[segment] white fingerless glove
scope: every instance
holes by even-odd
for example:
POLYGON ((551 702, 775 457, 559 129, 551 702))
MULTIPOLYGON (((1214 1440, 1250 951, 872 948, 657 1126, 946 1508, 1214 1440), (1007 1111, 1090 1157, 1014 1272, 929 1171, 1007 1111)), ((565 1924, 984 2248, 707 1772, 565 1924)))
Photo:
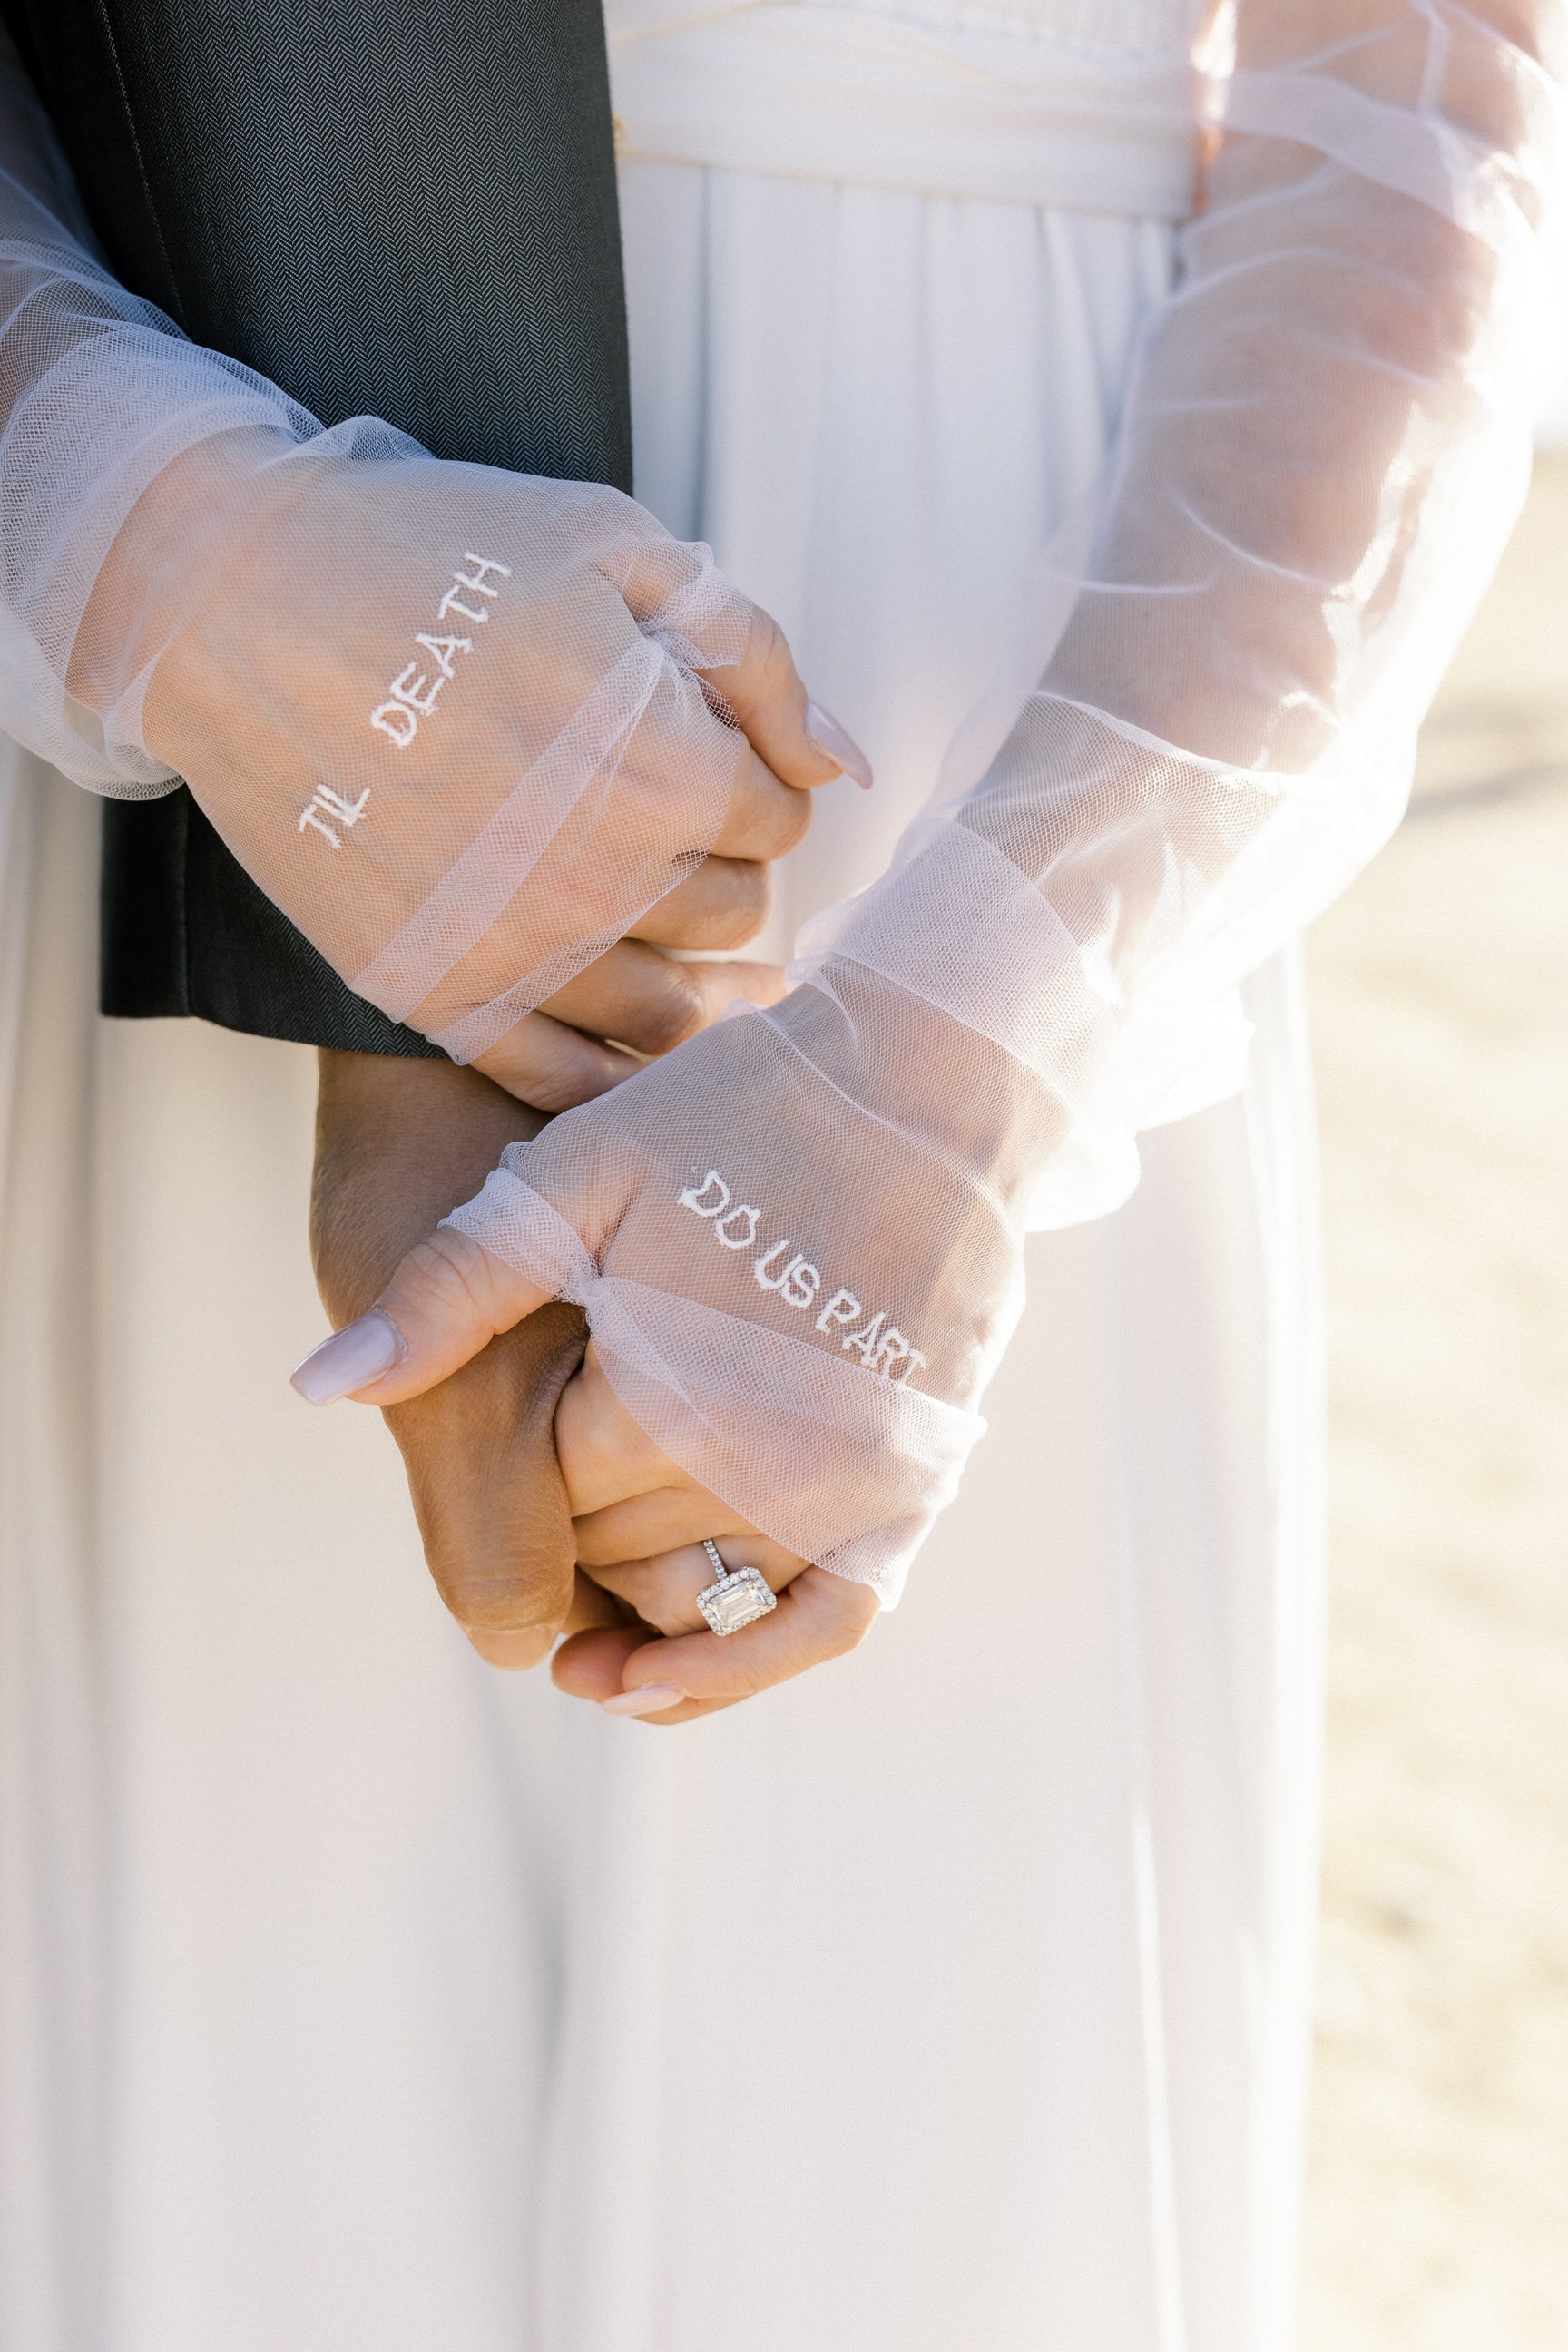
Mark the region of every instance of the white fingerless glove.
POLYGON ((13 52, 0 50, 0 724, 91 790, 125 798, 158 795, 181 776, 239 861, 353 988, 468 1061, 598 956, 698 866, 720 835, 745 749, 694 675, 745 655, 752 610, 717 573, 705 549, 680 544, 620 492, 442 462, 376 419, 357 418, 329 430, 254 373, 191 344, 163 315, 118 287, 95 258, 65 167, 13 52))

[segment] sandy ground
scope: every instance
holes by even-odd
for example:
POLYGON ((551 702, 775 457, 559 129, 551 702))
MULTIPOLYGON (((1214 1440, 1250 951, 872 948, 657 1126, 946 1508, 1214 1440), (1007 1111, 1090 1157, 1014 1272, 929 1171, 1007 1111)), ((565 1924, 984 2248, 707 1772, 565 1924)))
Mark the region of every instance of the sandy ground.
POLYGON ((1542 460, 1524 521, 1426 731, 1416 805, 1391 848, 1314 932, 1310 950, 1324 1133, 1335 1445, 1335 1550, 1325 1917, 1302 2352, 1565 2352, 1568 2336, 1568 458, 1542 460))

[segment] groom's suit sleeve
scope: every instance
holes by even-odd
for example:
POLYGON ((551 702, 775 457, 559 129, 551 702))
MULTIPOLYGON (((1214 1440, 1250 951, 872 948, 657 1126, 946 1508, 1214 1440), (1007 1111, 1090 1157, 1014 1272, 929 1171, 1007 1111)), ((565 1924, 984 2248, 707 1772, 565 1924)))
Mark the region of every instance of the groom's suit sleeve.
MULTIPOLYGON (((125 285, 164 309, 193 338, 257 368, 327 423, 370 412, 410 433, 437 456, 630 488, 630 435, 624 301, 601 0, 2 0, 5 16, 53 119, 109 262, 125 285)), ((235 1029, 357 1051, 429 1055, 439 1050, 354 995, 241 870, 183 787, 153 803, 108 803, 104 819, 101 996, 104 1012, 124 1016, 195 1015, 235 1029)))

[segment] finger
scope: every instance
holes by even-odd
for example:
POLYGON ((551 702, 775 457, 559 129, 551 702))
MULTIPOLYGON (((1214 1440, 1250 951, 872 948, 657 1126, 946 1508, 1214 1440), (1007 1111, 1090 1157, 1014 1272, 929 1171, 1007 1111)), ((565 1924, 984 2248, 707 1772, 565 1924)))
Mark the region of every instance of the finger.
MULTIPOLYGON (((549 1622, 508 1631, 467 1624, 464 1629, 472 1646, 488 1664, 506 1671, 526 1671, 541 1663, 560 1637, 595 1629, 622 1627, 626 1615, 616 1598, 584 1574, 577 1573, 563 1622, 549 1622)), ((394 1409, 399 1411, 418 1410, 418 1406, 394 1409)))
MULTIPOLYGON (((723 1509, 658 1447, 619 1399, 591 1344, 579 1370, 561 1393, 555 1412, 554 1441, 563 1483, 574 1515, 594 1512, 651 1489, 670 1486, 689 1490, 699 1513, 705 1504, 709 1519, 723 1509)), ((628 1547, 620 1556, 624 1558, 670 1547, 657 1544, 628 1547)), ((699 1533, 712 1532, 700 1517, 699 1533)))
POLYGON ((781 782, 755 752, 743 743, 736 749, 734 778, 724 818, 710 848, 721 856, 760 862, 773 862, 795 847, 810 827, 811 795, 781 782))
POLYGON ((568 1635, 600 1628, 623 1628, 628 1622, 628 1612, 619 1601, 585 1574, 580 1571, 576 1574, 571 1605, 562 1632, 568 1635))
POLYGON ((773 897, 772 870, 765 862, 710 856, 689 876, 654 905, 630 929, 626 937, 663 947, 707 952, 735 950, 747 944, 763 929, 771 911, 773 897))
POLYGON ((394 1406, 385 1416, 404 1458, 425 1553, 441 1597, 479 1654, 493 1664, 521 1670, 543 1659, 568 1617, 574 1597, 595 1590, 573 1566, 571 1526, 552 1451, 552 1418, 558 1394, 580 1360, 585 1336, 577 1310, 557 1304, 504 1336, 428 1394, 394 1406))
MULTIPOLYGON (((393 1407, 385 1417, 402 1454, 426 1556, 443 1601, 479 1648, 514 1633, 519 1664, 542 1655, 567 1615, 574 1590, 590 1597, 594 1589, 574 1570, 573 1525, 552 1441, 558 1394, 581 1362, 588 1334, 577 1309, 556 1304, 518 1326, 429 1394, 393 1407)), ((406 1249, 456 1202, 471 1196, 509 1143, 535 1135, 542 1121, 473 1072, 439 1060, 321 1052, 313 1184, 310 1247, 323 1302, 333 1321, 350 1321, 374 1298, 406 1249)))
POLYGON ((496 1337, 546 1304, 552 1295, 521 1276, 459 1231, 443 1225, 408 1252, 371 1310, 330 1337, 295 1371, 291 1383, 310 1403, 327 1404, 346 1396, 384 1406, 426 1392, 471 1360, 496 1337))
MULTIPOLYGON (((696 1542, 649 1559, 623 1561, 594 1570, 594 1582, 628 1606, 644 1623, 667 1635, 699 1632, 706 1622, 698 1604, 698 1595, 714 1583, 717 1573, 705 1546, 696 1542)), ((747 1534, 726 1538, 721 1557, 729 1571, 750 1566, 759 1570, 776 1596, 783 1593, 809 1564, 763 1537, 747 1534)))
POLYGON ((706 670, 760 758, 787 784, 808 789, 847 772, 868 788, 873 780, 864 754, 831 713, 809 699, 782 629, 767 612, 753 606, 746 651, 740 663, 706 670))
POLYGON ((736 999, 761 1005, 777 1003, 784 992, 784 972, 773 965, 744 962, 679 962, 643 942, 623 941, 601 957, 548 1000, 546 1010, 555 1017, 552 1025, 568 1023, 597 1038, 613 1039, 644 1055, 658 1056, 710 1024, 736 999))
MULTIPOLYGON (((551 1667, 552 1679, 565 1693, 600 1705, 623 1690, 623 1675, 628 1661, 637 1650, 661 1638, 641 1624, 628 1624, 616 1629, 585 1631, 568 1637, 556 1650, 551 1667)), ((689 1719, 698 1710, 687 1705, 680 1719, 689 1719)), ((668 1703, 672 1709, 683 1706, 678 1695, 668 1703)))
MULTIPOLYGON (((770 614, 732 591, 726 617, 746 619, 745 647, 738 661, 704 666, 701 674, 712 682, 749 740, 782 780, 807 790, 847 772, 868 787, 872 776, 865 757, 840 725, 821 706, 809 702, 783 630, 770 614)), ((618 582, 629 610, 641 626, 655 626, 668 611, 678 618, 680 592, 693 583, 694 551, 681 542, 660 537, 641 540, 618 582)))
POLYGON ((649 1484, 634 1495, 574 1518, 577 1563, 591 1574, 626 1560, 658 1556, 710 1538, 727 1547, 729 1538, 751 1532, 739 1515, 727 1515, 716 1498, 692 1482, 649 1484))
POLYGON ((728 1638, 704 1633, 645 1639, 631 1632, 584 1633, 561 1645, 552 1664, 552 1678, 563 1691, 595 1701, 611 1713, 640 1715, 654 1723, 674 1725, 735 1703, 855 1649, 874 1621, 879 1606, 869 1588, 851 1583, 812 1567, 793 1581, 771 1614, 728 1638))
POLYGON ((588 1036, 538 1010, 527 1014, 493 1047, 476 1058, 472 1066, 519 1100, 552 1114, 596 1098, 640 1067, 638 1059, 600 1041, 610 1033, 601 1030, 588 1036))

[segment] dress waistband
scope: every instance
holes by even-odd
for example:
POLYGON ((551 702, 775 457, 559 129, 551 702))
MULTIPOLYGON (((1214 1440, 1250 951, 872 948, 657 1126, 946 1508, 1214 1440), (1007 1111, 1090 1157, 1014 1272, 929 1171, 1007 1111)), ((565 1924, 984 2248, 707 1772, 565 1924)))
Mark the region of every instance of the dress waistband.
POLYGON ((609 54, 618 152, 762 173, 1142 217, 1180 219, 1192 212, 1198 151, 1200 78, 1185 61, 1077 49, 1043 37, 965 26, 947 28, 852 8, 792 3, 748 6, 680 25, 613 36, 609 54))

